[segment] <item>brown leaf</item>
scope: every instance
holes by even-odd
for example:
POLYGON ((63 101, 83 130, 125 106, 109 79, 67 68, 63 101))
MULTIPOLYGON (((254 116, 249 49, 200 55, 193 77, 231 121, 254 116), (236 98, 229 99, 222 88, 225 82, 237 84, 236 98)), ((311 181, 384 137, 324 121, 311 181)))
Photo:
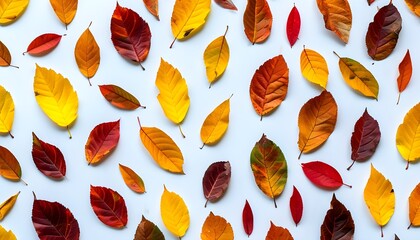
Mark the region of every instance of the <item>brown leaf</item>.
POLYGON ((343 204, 336 199, 335 195, 334 193, 331 202, 331 208, 327 212, 322 225, 321 226, 321 240, 353 240, 353 237, 355 229, 354 223, 350 212, 343 204))
POLYGON ((325 27, 326 28, 334 32, 343 42, 347 44, 349 40, 350 31, 352 26, 352 13, 349 2, 346 0, 317 0, 317 4, 320 11, 324 17, 325 27))

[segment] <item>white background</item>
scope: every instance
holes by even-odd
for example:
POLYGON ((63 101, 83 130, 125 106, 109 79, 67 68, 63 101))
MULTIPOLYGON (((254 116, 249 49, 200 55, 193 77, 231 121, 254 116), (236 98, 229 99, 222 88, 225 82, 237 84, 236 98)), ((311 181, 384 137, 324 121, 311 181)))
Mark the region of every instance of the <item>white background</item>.
POLYGON ((406 112, 419 101, 418 91, 420 87, 418 65, 420 61, 417 35, 420 30, 419 19, 409 11, 402 0, 394 1, 403 18, 403 26, 396 50, 385 60, 376 63, 368 56, 364 41, 367 28, 378 8, 390 2, 379 0, 370 6, 364 0, 351 2, 353 22, 349 43, 345 45, 332 33, 324 28, 324 23, 315 1, 289 0, 269 0, 274 19, 271 37, 262 44, 251 45, 244 34, 242 20, 247 1, 236 0, 237 12, 224 9, 212 2, 212 10, 202 31, 186 41, 176 42, 173 48, 168 49, 173 37, 170 28, 170 19, 174 0, 160 2, 160 22, 150 15, 140 0, 119 0, 120 5, 135 10, 149 23, 152 33, 152 44, 149 56, 144 63, 145 71, 120 57, 110 41, 110 20, 117 2, 96 0, 80 1, 76 16, 67 31, 55 15, 48 0, 33 0, 24 14, 16 23, 0 27, 0 40, 9 47, 13 59, 11 63, 21 68, 0 68, 0 84, 10 91, 15 103, 14 140, 7 136, 1 136, 0 144, 13 152, 22 166, 23 178, 29 185, 0 179, 0 202, 19 191, 22 191, 14 208, 0 224, 7 229, 12 229, 20 240, 38 239, 31 221, 33 190, 39 199, 59 202, 70 209, 79 223, 82 239, 132 239, 142 215, 158 225, 167 239, 177 239, 166 230, 161 219, 159 205, 164 186, 182 196, 190 210, 191 224, 183 240, 199 239, 203 222, 211 211, 226 218, 232 225, 236 239, 246 239, 241 220, 245 198, 249 201, 254 212, 255 226, 254 232, 249 239, 264 239, 272 221, 277 225, 288 228, 296 240, 319 239, 321 226, 333 193, 351 212, 356 226, 355 239, 380 239, 380 229, 373 220, 363 200, 363 191, 370 173, 370 162, 392 182, 396 197, 395 215, 384 229, 385 239, 394 239, 394 232, 403 240, 419 239, 420 229, 412 228, 408 230, 408 196, 419 181, 420 164, 412 164, 407 172, 404 163, 395 146, 395 133, 406 112), (338 105, 338 121, 334 132, 320 149, 297 160, 298 112, 304 103, 321 92, 320 88, 307 82, 301 75, 299 61, 303 45, 320 53, 326 58, 330 72, 327 89, 333 94, 338 105), (69 140, 67 132, 49 120, 36 103, 33 91, 35 63, 54 70, 69 78, 79 97, 79 116, 71 130, 74 139, 69 140), (261 121, 252 106, 249 97, 249 83, 256 69, 267 60, 282 53, 290 69, 290 83, 286 99, 278 109, 261 121), (250 151, 263 133, 280 146, 288 162, 289 177, 284 193, 277 199, 278 209, 274 208, 272 200, 265 196, 255 184, 249 161, 250 151), (161 57, 179 69, 187 81, 191 105, 182 127, 187 137, 183 140, 176 126, 165 117, 156 97, 158 92, 154 83, 161 57), (168 133, 179 146, 185 158, 184 170, 187 175, 175 175, 159 169, 139 140, 138 115, 144 126, 156 126, 168 133), (89 200, 89 189, 91 185, 108 187, 118 191, 125 198, 129 219, 127 227, 121 230, 110 228, 101 223, 93 213, 89 200), (371 115, 378 120, 383 136, 374 156, 367 163, 356 163, 350 171, 345 170, 351 162, 350 138, 355 123, 366 107, 371 115), (84 145, 90 132, 96 124, 121 119, 121 138, 118 146, 111 156, 98 166, 88 166, 84 154, 84 145), (42 140, 54 144, 62 150, 67 163, 67 177, 62 181, 56 182, 42 175, 36 168, 31 158, 32 130, 42 140), (350 89, 343 80, 338 67, 338 59, 332 51, 357 60, 369 69, 378 80, 380 88, 378 101, 366 98, 350 89), (91 87, 79 71, 74 59, 74 47, 78 38, 92 20, 91 30, 101 49, 101 64, 91 87), (226 25, 230 25, 227 37, 231 53, 229 65, 223 77, 209 89, 202 57, 205 47, 214 39, 224 33, 226 25), (211 163, 227 159, 232 164, 232 179, 226 195, 217 203, 209 203, 205 209, 201 183, 204 172, 211 163), (200 150, 201 142, 199 135, 201 125, 206 116, 232 93, 229 130, 219 144, 200 150), (327 191, 316 187, 307 180, 299 164, 314 160, 321 160, 337 168, 346 183, 353 185, 352 189, 343 187, 335 191, 327 191), (147 109, 130 112, 114 108, 102 96, 98 88, 99 84, 116 84, 134 94, 147 109), (34 57, 22 54, 33 38, 47 32, 67 34, 56 49, 45 57, 34 57), (398 65, 409 48, 414 66, 412 81, 402 96, 400 104, 396 106, 398 65), (118 162, 134 169, 145 181, 147 193, 140 195, 133 192, 125 186, 118 169, 118 162), (295 46, 290 49, 285 32, 286 21, 294 2, 300 11, 302 22, 300 37, 295 46), (293 223, 289 209, 289 199, 294 185, 300 190, 304 203, 303 219, 297 227, 293 223))

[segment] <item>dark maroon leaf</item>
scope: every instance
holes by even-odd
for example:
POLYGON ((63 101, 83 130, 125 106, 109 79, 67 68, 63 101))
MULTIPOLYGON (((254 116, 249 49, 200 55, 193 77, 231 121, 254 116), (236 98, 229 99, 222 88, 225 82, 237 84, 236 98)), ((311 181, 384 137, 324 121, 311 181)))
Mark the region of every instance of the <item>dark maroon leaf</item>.
POLYGON ((253 231, 254 221, 252 208, 250 206, 247 200, 246 199, 245 205, 242 212, 242 218, 244 230, 248 237, 252 234, 253 231))
POLYGON ((226 162, 216 162, 211 164, 206 171, 203 177, 203 181, 202 182, 204 195, 207 201, 206 202, 205 207, 209 201, 214 202, 221 198, 227 189, 230 181, 231 175, 231 168, 230 164, 227 160, 226 162))
POLYGON ((400 240, 400 239, 395 233, 395 240, 400 240))
POLYGON ((351 168, 355 161, 361 162, 369 159, 374 153, 378 145, 380 140, 381 134, 378 122, 371 116, 369 114, 365 108, 363 115, 359 118, 355 124, 354 128, 354 132, 352 134, 351 141, 352 153, 351 158, 354 162, 348 167, 348 171, 351 168))
POLYGON ((39 171, 40 171, 45 175, 54 179, 61 179, 65 176, 66 172, 66 166, 63 154, 56 146, 46 143, 41 140, 33 133, 32 134, 33 138, 32 157, 35 164, 39 171))
POLYGON ((331 202, 331 208, 327 212, 322 225, 321 226, 321 240, 353 240, 354 230, 355 232, 355 226, 350 211, 340 202, 336 198, 334 193, 331 202))
POLYGON ((290 209, 292 217, 296 225, 299 223, 302 217, 303 211, 303 203, 302 198, 299 192, 295 186, 293 186, 293 191, 292 195, 290 199, 290 209))

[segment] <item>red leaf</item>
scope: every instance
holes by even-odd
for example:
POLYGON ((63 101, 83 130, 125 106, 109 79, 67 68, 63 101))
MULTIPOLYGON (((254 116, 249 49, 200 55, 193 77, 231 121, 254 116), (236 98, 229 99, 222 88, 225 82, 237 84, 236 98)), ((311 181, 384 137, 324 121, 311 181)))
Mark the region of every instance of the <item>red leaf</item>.
POLYGON ((125 202, 122 196, 117 192, 111 189, 103 187, 91 185, 90 192, 90 202, 94 212, 100 221, 107 225, 111 227, 118 228, 122 228, 126 225, 128 221, 127 210, 125 202))
POLYGON ((334 193, 331 202, 331 208, 327 212, 322 225, 321 226, 321 240, 352 240, 354 233, 355 229, 354 222, 351 215, 350 211, 340 202, 336 198, 334 193))
POLYGON ((292 195, 290 199, 290 209, 292 217, 296 225, 297 226, 300 221, 302 217, 303 211, 303 203, 302 198, 299 192, 295 186, 293 186, 293 191, 292 195))
POLYGON ((110 84, 108 85, 99 85, 100 90, 105 99, 109 102, 114 106, 121 109, 128 110, 134 110, 140 107, 145 108, 145 106, 142 106, 136 97, 122 88, 118 86, 110 84))
POLYGON ((33 132, 32 134, 33 138, 32 155, 33 160, 38 170, 46 176, 56 179, 62 179, 66 174, 66 165, 64 157, 61 151, 55 146, 48 143, 44 142, 37 137, 33 132))
POLYGON ((314 184, 319 187, 331 190, 337 189, 343 185, 347 186, 351 188, 351 186, 343 183, 341 176, 337 170, 331 166, 323 162, 319 161, 312 161, 314 162, 303 163, 301 164, 304 173, 309 180, 314 184))
POLYGON ((253 226, 254 222, 252 209, 251 208, 247 200, 246 199, 245 205, 242 212, 242 220, 245 233, 249 236, 248 237, 252 234, 253 230, 253 226))
POLYGON ((351 141, 352 153, 351 158, 354 162, 346 169, 348 170, 351 168, 355 161, 361 162, 369 159, 374 153, 380 140, 381 134, 378 122, 370 116, 366 108, 363 114, 357 121, 354 127, 354 130, 352 134, 351 141))
POLYGON ((27 48, 27 50, 28 51, 24 52, 34 56, 41 56, 45 55, 50 52, 60 43, 62 36, 54 33, 47 33, 41 35, 37 37, 31 42, 27 48))
POLYGON ((232 0, 214 0, 217 4, 226 9, 235 10, 236 12, 237 8, 234 4, 232 0))
POLYGON ((79 238, 80 232, 78 223, 69 209, 57 202, 51 202, 43 200, 39 200, 35 199, 33 204, 32 215, 32 221, 35 229, 40 240, 78 240, 79 238))
POLYGON ((397 81, 399 93, 397 104, 399 103, 401 91, 402 93, 406 88, 410 81, 412 76, 412 63, 410 53, 408 49, 403 59, 399 65, 399 75, 397 81))
POLYGON ((367 0, 369 6, 376 0, 367 0))
POLYGON ((230 164, 227 160, 226 162, 216 162, 211 164, 206 171, 203 177, 202 183, 204 195, 207 200, 205 206, 207 206, 208 201, 212 202, 216 201, 221 198, 227 189, 230 181, 231 175, 231 168, 230 164))
POLYGON ((86 158, 89 164, 98 164, 115 149, 119 141, 120 135, 120 120, 113 122, 108 122, 102 123, 98 125, 91 131, 85 146, 85 152, 86 158))
POLYGON ((288 17, 287 24, 287 28, 286 28, 288 40, 291 46, 292 47, 295 43, 297 41, 301 26, 301 20, 300 15, 298 10, 295 5, 291 11, 288 17))
POLYGON ((111 38, 114 46, 120 55, 126 58, 139 64, 144 69, 141 64, 147 57, 150 49, 151 43, 151 34, 149 26, 137 13, 130 9, 121 6, 117 2, 117 5, 112 16, 111 23, 111 38))

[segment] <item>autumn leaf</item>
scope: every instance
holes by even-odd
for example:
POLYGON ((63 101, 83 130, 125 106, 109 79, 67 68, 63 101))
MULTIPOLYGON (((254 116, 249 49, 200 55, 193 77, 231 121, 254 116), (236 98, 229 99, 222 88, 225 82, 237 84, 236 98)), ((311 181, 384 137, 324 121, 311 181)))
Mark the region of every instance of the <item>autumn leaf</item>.
POLYGON ((323 16, 325 24, 325 28, 332 31, 339 37, 341 41, 347 44, 349 40, 350 32, 352 25, 352 13, 349 2, 346 0, 317 0, 317 4, 320 11, 323 16))
POLYGON ((265 195, 273 199, 275 208, 278 208, 275 200, 283 191, 286 184, 288 175, 287 170, 287 163, 282 151, 274 142, 267 138, 264 133, 261 138, 255 145, 251 153, 250 159, 251 167, 254 177, 256 184, 265 195))
MULTIPOLYGON (((5 217, 13 207, 15 204, 18 197, 20 193, 20 190, 19 192, 13 195, 6 200, 4 202, 0 204, 0 221, 4 219, 5 217)), ((0 239, 3 239, 1 236, 0 237, 0 239)))
POLYGON ((300 66, 302 74, 308 81, 318 85, 325 89, 327 85, 328 81, 329 72, 327 63, 323 56, 313 50, 304 48, 301 53, 300 60, 300 66))
POLYGON ((343 183, 342 177, 337 170, 333 167, 323 162, 319 161, 311 161, 313 162, 303 163, 301 165, 304 173, 309 180, 314 184, 319 187, 324 188, 328 190, 334 190, 344 185, 351 188, 351 186, 347 184, 343 183))
POLYGON ((184 159, 181 151, 171 137, 164 132, 158 128, 154 127, 144 127, 140 125, 140 138, 143 144, 148 151, 151 156, 159 166, 163 169, 173 173, 177 173, 184 174, 182 166, 184 162, 184 159))
POLYGON ((141 177, 130 168, 121 164, 119 164, 119 169, 125 183, 129 188, 135 192, 140 193, 144 193, 145 191, 145 186, 143 181, 141 177))
POLYGON ((89 165, 92 164, 99 164, 115 149, 118 144, 120 136, 120 120, 112 122, 108 122, 102 123, 94 127, 94 129, 90 132, 89 136, 85 145, 85 153, 86 159, 89 165))
POLYGON ((32 221, 35 229, 40 240, 60 239, 67 240, 78 240, 80 235, 80 231, 78 221, 74 217, 71 211, 60 203, 56 202, 51 202, 44 200, 39 200, 35 198, 33 203, 32 214, 32 221))
POLYGON ((78 5, 78 0, 50 0, 50 3, 55 13, 61 22, 65 24, 67 30, 67 27, 73 20, 76 14, 78 5))
POLYGON ((405 2, 407 6, 411 11, 413 13, 419 17, 420 17, 420 2, 417 0, 405 0, 405 2))
POLYGON ((29 4, 29 0, 5 0, 0 3, 0 25, 7 25, 12 23, 18 19, 24 12, 29 4))
POLYGON ((70 138, 72 137, 69 130, 70 126, 77 118, 78 104, 78 97, 69 80, 53 70, 36 65, 36 71, 34 79, 34 91, 36 100, 38 104, 47 116, 60 127, 66 127, 70 138))
POLYGON ((400 239, 395 233, 395 239, 393 240, 400 240, 400 239))
POLYGON ((0 66, 5 67, 9 67, 7 66, 18 68, 17 66, 11 65, 12 58, 10 53, 8 49, 5 44, 1 41, 0 42, 0 66))
POLYGON ((349 170, 355 162, 362 162, 368 160, 374 153, 381 138, 381 134, 378 122, 367 112, 366 108, 363 115, 359 118, 355 124, 353 132, 351 138, 351 143, 352 151, 351 158, 354 162, 346 169, 349 170))
POLYGON ((294 5, 292 9, 289 14, 287 21, 286 28, 286 32, 288 39, 289 42, 292 48, 298 39, 299 34, 301 26, 301 21, 300 14, 298 10, 295 5, 294 5))
POLYGON ((134 238, 134 240, 165 240, 165 238, 159 227, 152 222, 148 220, 143 216, 142 215, 142 219, 140 223, 137 228, 134 238))
POLYGON ((200 133, 201 139, 203 143, 201 149, 206 145, 213 145, 220 141, 220 140, 224 135, 227 130, 229 124, 230 104, 230 100, 231 97, 224 101, 219 105, 207 116, 202 125, 200 133))
POLYGON ((303 201, 301 196, 300 193, 294 185, 293 187, 293 192, 289 202, 289 205, 291 213, 293 220, 297 226, 300 221, 302 217, 303 211, 303 201))
POLYGON ((60 180, 64 178, 66 174, 66 165, 64 157, 61 151, 55 146, 45 142, 41 140, 32 132, 33 141, 32 148, 32 157, 35 164, 39 171, 45 175, 45 176, 50 177, 57 180, 60 180))
POLYGON ((396 45, 398 40, 399 34, 402 28, 402 19, 398 9, 392 4, 391 0, 389 4, 379 9, 374 18, 373 22, 370 23, 368 29, 366 36, 366 44, 369 56, 375 60, 382 60, 386 58, 391 54, 394 49, 396 45))
POLYGON ((111 20, 111 39, 115 48, 120 55, 127 59, 140 65, 143 70, 145 70, 141 63, 146 59, 149 53, 150 48, 151 44, 151 34, 149 26, 147 22, 140 17, 137 13, 130 9, 119 6, 118 1, 111 20))
POLYGON ((182 136, 185 137, 181 129, 180 125, 185 118, 189 108, 190 104, 190 99, 188 93, 188 87, 186 82, 179 71, 170 64, 161 58, 159 69, 157 73, 155 84, 159 90, 159 93, 157 97, 160 104, 167 118, 171 120, 174 123, 178 125, 180 131, 182 136))
POLYGON ((28 46, 26 52, 22 53, 24 54, 27 53, 33 56, 41 56, 45 55, 49 53, 57 47, 61 40, 63 35, 61 35, 53 33, 46 33, 38 36, 33 40, 31 42, 28 46))
POLYGON ((381 235, 383 238, 383 226, 385 226, 391 218, 394 213, 395 207, 395 194, 391 182, 387 179, 378 171, 371 164, 371 173, 367 183, 364 190, 364 199, 367 206, 372 216, 376 222, 381 228, 381 235))
POLYGON ((256 70, 251 81, 250 88, 250 95, 251 101, 255 111, 261 116, 261 121, 263 116, 270 113, 279 106, 283 102, 286 97, 288 88, 289 80, 289 69, 285 60, 281 54, 268 60, 256 70))
POLYGON ((77 42, 75 48, 74 53, 76 62, 80 71, 88 80, 90 85, 91 85, 90 79, 95 75, 99 67, 100 63, 100 49, 94 37, 89 28, 91 23, 88 28, 82 33, 77 42))
POLYGON ((8 231, 5 229, 0 225, 0 238, 6 240, 17 240, 16 236, 14 234, 11 230, 8 231))
POLYGON ((145 109, 145 106, 142 106, 137 98, 122 88, 118 86, 110 84, 106 85, 99 85, 99 88, 104 98, 114 106, 121 109, 126 110, 134 110, 140 107, 145 109))
POLYGON ((307 101, 302 107, 299 113, 298 121, 299 131, 299 136, 298 145, 301 152, 298 158, 300 158, 301 154, 311 152, 323 144, 329 137, 334 130, 337 119, 337 115, 338 111, 336 102, 330 92, 324 90, 321 94, 307 101))
POLYGON ((170 46, 171 49, 177 39, 182 40, 188 37, 193 35, 200 29, 204 26, 207 17, 210 12, 211 6, 211 0, 176 0, 173 9, 171 19, 171 27, 174 39, 170 46))
POLYGON ((410 53, 408 49, 403 59, 399 65, 399 75, 397 79, 398 88, 399 92, 397 103, 398 104, 399 102, 401 93, 405 90, 409 83, 411 79, 412 75, 412 63, 410 53))
POLYGON ((203 55, 204 62, 206 67, 206 71, 207 79, 210 84, 210 88, 213 82, 219 79, 226 69, 228 65, 230 54, 229 46, 227 41, 226 36, 228 29, 228 25, 226 28, 225 34, 213 40, 206 48, 203 55))
POLYGON ((369 6, 376 0, 367 0, 369 6))
POLYGON ((123 197, 117 192, 109 188, 90 185, 90 200, 91 206, 95 214, 102 223, 111 227, 116 228, 122 228, 126 226, 128 219, 127 214, 127 210, 125 202, 123 197))
POLYGON ((280 240, 278 239, 285 240, 294 240, 294 239, 288 229, 278 226, 274 225, 273 222, 270 221, 270 227, 267 233, 265 240, 280 240))
POLYGON ((333 52, 339 57, 339 65, 341 73, 346 83, 353 89, 365 96, 373 98, 377 100, 379 91, 379 86, 377 81, 370 71, 357 61, 350 58, 344 57, 340 57, 337 53, 333 52))
POLYGON ((353 219, 351 213, 341 202, 337 200, 334 193, 331 202, 331 208, 327 212, 322 225, 321 226, 321 240, 352 240, 354 235, 355 227, 353 219))
POLYGON ((224 219, 223 217, 219 216, 213 214, 213 212, 210 212, 209 216, 208 216, 203 224, 201 234, 201 240, 233 240, 234 238, 234 233, 231 224, 224 219))
POLYGON ((21 178, 22 173, 21 171, 21 167, 18 161, 12 152, 11 152, 6 148, 2 146, 0 146, 0 175, 8 180, 17 181, 23 180, 21 178))
POLYGON ((267 0, 248 0, 248 1, 243 17, 243 21, 245 34, 250 42, 253 44, 258 43, 262 43, 268 38, 271 33, 272 24, 273 20, 272 14, 267 0))
POLYGON ((174 192, 168 191, 164 185, 164 190, 161 197, 160 206, 161 217, 164 224, 167 229, 174 235, 180 239, 184 236, 190 224, 190 218, 188 209, 183 199, 179 195, 174 192))
POLYGON ((236 11, 238 10, 236 6, 235 5, 232 0, 214 0, 217 4, 226 9, 234 10, 236 11))
POLYGON ((214 202, 220 199, 224 194, 228 188, 231 176, 231 166, 228 160, 225 162, 216 162, 211 164, 207 169, 203 177, 202 183, 204 195, 206 199, 205 208, 207 205, 208 201, 214 202))
POLYGON ((160 20, 159 17, 159 11, 158 4, 158 0, 143 0, 144 3, 147 9, 152 15, 156 17, 158 21, 160 20))
POLYGON ((399 152, 403 159, 407 161, 406 169, 408 169, 410 163, 418 161, 420 158, 420 102, 413 107, 409 111, 405 116, 403 122, 399 126, 397 130, 396 137, 396 145, 399 152))
POLYGON ((14 115, 15 109, 14 102, 10 93, 2 86, 0 86, 0 133, 5 133, 10 135, 10 137, 14 138, 14 137, 11 133, 12 128, 14 120, 14 115))
MULTIPOLYGON (((410 224, 408 228, 409 228, 412 226, 416 227, 420 226, 420 183, 416 185, 416 186, 411 193, 409 197, 409 216, 410 224)), ((1 210, 1 206, 0 208, 1 210)))
POLYGON ((252 234, 254 226, 254 218, 252 209, 248 201, 246 199, 245 204, 242 213, 242 221, 245 233, 249 236, 248 237, 252 234))

